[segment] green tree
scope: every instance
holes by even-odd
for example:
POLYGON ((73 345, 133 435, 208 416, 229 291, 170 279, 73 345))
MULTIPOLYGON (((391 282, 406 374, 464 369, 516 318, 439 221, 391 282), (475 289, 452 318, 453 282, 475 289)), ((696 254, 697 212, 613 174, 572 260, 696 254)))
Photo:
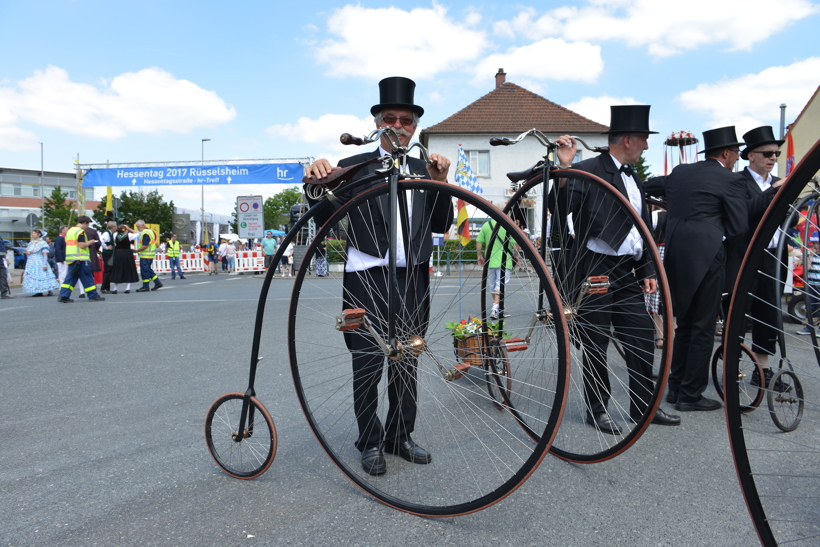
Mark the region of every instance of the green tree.
POLYGON ((639 160, 634 164, 636 173, 641 179, 645 181, 656 176, 652 174, 650 170, 650 165, 646 161, 645 157, 641 156, 639 160))
POLYGON ((238 222, 237 215, 238 215, 236 206, 235 205, 232 214, 232 221, 230 222, 231 232, 231 233, 238 234, 238 222))
MULTIPOLYGON (((119 196, 121 203, 118 212, 125 223, 132 227, 137 220, 143 220, 149 224, 160 224, 160 237, 164 239, 170 237, 172 230, 172 216, 174 212, 174 201, 165 202, 162 195, 154 190, 150 192, 144 193, 133 191, 123 191, 119 196)), ((105 209, 105 200, 102 200, 91 216, 98 226, 104 226, 106 222, 105 209)))
POLYGON ((290 208, 295 204, 299 202, 302 197, 302 190, 298 187, 286 189, 267 199, 263 204, 264 220, 265 228, 273 228, 278 229, 289 222, 289 216, 290 208))
POLYGON ((55 186, 50 196, 45 198, 44 205, 45 228, 47 233, 53 237, 59 234, 59 229, 61 225, 66 225, 71 226, 76 219, 75 212, 75 202, 67 200, 68 196, 68 192, 63 192, 59 186, 55 186))

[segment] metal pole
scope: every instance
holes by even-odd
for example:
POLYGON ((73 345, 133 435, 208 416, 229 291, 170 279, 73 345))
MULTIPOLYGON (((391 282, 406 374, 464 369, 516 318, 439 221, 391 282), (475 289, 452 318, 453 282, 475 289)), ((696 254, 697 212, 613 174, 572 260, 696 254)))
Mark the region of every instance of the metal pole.
POLYGON ((780 107, 781 112, 780 119, 780 137, 781 141, 784 137, 785 133, 785 118, 786 104, 781 104, 780 107))
MULTIPOLYGON (((207 227, 205 219, 204 208, 204 183, 201 187, 201 227, 202 231, 200 234, 200 238, 204 237, 202 232, 207 233, 207 227)), ((201 141, 201 164, 204 165, 204 142, 210 141, 211 139, 202 138, 201 141)), ((204 239, 200 242, 204 244, 204 239)))
MULTIPOLYGON (((40 182, 41 204, 41 229, 45 232, 44 217, 44 187, 43 183, 44 179, 43 143, 40 141, 41 153, 41 165, 40 182)), ((43 238, 46 236, 43 234, 43 238)))

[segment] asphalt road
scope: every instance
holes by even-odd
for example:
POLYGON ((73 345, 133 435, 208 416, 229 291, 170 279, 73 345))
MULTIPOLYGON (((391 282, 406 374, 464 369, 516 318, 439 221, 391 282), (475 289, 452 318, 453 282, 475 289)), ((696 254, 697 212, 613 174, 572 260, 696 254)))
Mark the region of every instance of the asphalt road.
POLYGON ((472 515, 443 519, 420 518, 393 510, 367 496, 340 473, 320 448, 301 413, 290 377, 285 343, 286 307, 292 287, 292 279, 275 279, 267 304, 257 394, 275 419, 279 441, 277 457, 266 474, 253 481, 239 481, 222 473, 211 459, 204 440, 203 421, 210 404, 222 393, 245 390, 261 276, 196 275, 165 283, 166 288, 146 294, 110 295, 104 303, 57 305, 56 299, 21 296, 0 305, 0 546, 182 545, 421 545, 561 545, 746 546, 758 543, 735 476, 723 412, 686 413, 681 427, 653 426, 631 449, 611 461, 592 465, 571 464, 550 456, 521 488, 495 506, 472 515))

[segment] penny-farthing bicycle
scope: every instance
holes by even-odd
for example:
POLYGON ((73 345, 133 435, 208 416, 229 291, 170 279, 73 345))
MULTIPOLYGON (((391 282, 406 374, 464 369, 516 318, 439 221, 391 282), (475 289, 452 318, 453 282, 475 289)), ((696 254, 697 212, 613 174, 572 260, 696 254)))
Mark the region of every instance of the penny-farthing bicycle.
MULTIPOLYGON (((740 484, 751 516, 761 541, 765 545, 817 545, 820 540, 820 413, 820 364, 815 337, 796 335, 797 326, 776 325, 788 349, 788 363, 780 365, 780 370, 765 388, 769 412, 742 413, 740 390, 727 390, 725 395, 727 419, 731 445, 740 484)), ((733 297, 726 329, 726 340, 742 340, 746 321, 753 320, 745 313, 755 295, 750 291, 762 273, 760 265, 773 237, 785 218, 792 213, 799 196, 808 189, 808 183, 820 168, 820 143, 818 141, 797 165, 769 206, 753 238, 744 260, 733 297)), ((739 344, 731 343, 726 346, 724 385, 739 378, 739 344)))
MULTIPOLYGON (((489 143, 494 146, 516 144, 530 135, 546 148, 546 154, 533 168, 507 176, 517 186, 504 211, 514 217, 521 214, 523 201, 534 199, 538 207, 534 218, 542 236, 537 254, 549 265, 564 310, 571 341, 570 364, 570 388, 562 424, 550 451, 560 458, 579 463, 601 462, 616 456, 634 444, 647 428, 660 403, 668 374, 671 352, 669 343, 649 354, 629 342, 638 337, 655 341, 656 327, 645 310, 644 295, 622 279, 596 274, 600 265, 589 253, 574 253, 575 227, 583 226, 594 217, 610 219, 605 229, 635 233, 643 252, 645 273, 656 276, 661 303, 658 307, 665 341, 672 341, 669 292, 663 265, 649 229, 624 195, 609 183, 589 173, 573 169, 554 169, 554 153, 558 145, 534 128, 514 138, 492 138, 489 143), (595 374, 585 369, 584 361, 590 354, 583 341, 593 332, 610 338, 606 362, 608 376, 595 374), (641 374, 628 366, 625 356, 630 353, 640 353, 653 364, 654 389, 651 393, 634 390, 629 379, 641 374), (588 399, 607 398, 606 413, 620 428, 620 433, 614 435, 602 432, 588 423, 588 399), (609 298, 626 304, 612 312, 611 319, 614 329, 598 327, 586 319, 587 314, 609 298), (586 206, 569 212, 566 207, 571 200, 577 203, 586 201, 586 206), (637 417, 631 407, 635 404, 644 409, 637 417), (548 211, 552 219, 548 225, 548 211)), ((617 257, 618 265, 626 265, 621 270, 635 271, 631 265, 636 262, 632 256, 617 257)), ((525 393, 513 391, 516 408, 524 408, 528 399, 525 393)), ((576 137, 591 152, 608 152, 607 148, 592 148, 576 137)), ((539 437, 528 431, 535 440, 539 437)))
MULTIPOLYGON (((508 496, 534 471, 547 452, 561 420, 568 381, 568 338, 561 306, 544 263, 527 238, 500 210, 468 191, 449 184, 409 176, 401 159, 407 152, 391 129, 382 129, 359 140, 343 134, 343 143, 375 143, 385 134, 392 145, 392 155, 334 172, 323 184, 305 187, 316 204, 300 219, 282 243, 273 263, 297 232, 312 219, 324 219, 297 270, 288 311, 288 354, 298 398, 312 431, 329 457, 356 485, 385 504, 410 513, 431 516, 452 516, 480 510, 508 496), (503 334, 491 328, 481 306, 482 274, 464 264, 450 266, 461 273, 442 277, 429 276, 431 262, 413 262, 420 253, 408 234, 428 234, 448 230, 454 216, 450 210, 443 227, 437 214, 422 213, 451 207, 459 199, 468 207, 470 217, 492 219, 533 266, 532 271, 508 284, 505 303, 511 315, 503 325, 503 334), (354 409, 354 376, 345 336, 352 332, 370 338, 378 366, 364 380, 377 388, 379 420, 386 424, 389 400, 411 389, 416 402, 412 439, 432 454, 432 461, 423 466, 386 453, 387 473, 373 476, 363 470, 360 453, 355 446, 360 429, 354 409), (331 272, 324 278, 305 275, 322 242, 330 233, 342 235, 327 248, 333 262, 345 264, 356 258, 350 255, 367 239, 390 238, 387 288, 361 274, 368 289, 367 303, 345 289, 345 272, 331 272), (464 374, 464 354, 455 348, 453 334, 445 325, 470 316, 481 319, 479 362, 464 374), (529 331, 536 301, 544 303, 531 352, 500 352, 499 347, 529 331), (516 409, 516 392, 527 391, 529 416, 516 409), (523 421, 539 435, 536 443, 518 425, 523 421), (382 302, 388 313, 378 313, 372 302, 382 302), (351 182, 354 175, 363 169, 367 174, 351 182), (396 265, 400 253, 407 268, 396 265), (376 226, 376 217, 387 221, 376 226)), ((248 390, 232 400, 237 404, 223 410, 225 396, 213 404, 206 423, 207 444, 217 464, 234 477, 247 478, 263 474, 273 456, 252 445, 258 434, 247 427, 262 408, 256 397, 255 384, 260 339, 267 334, 262 320, 272 273, 270 269, 264 281, 257 312, 248 390), (231 471, 247 461, 243 475, 231 471)))

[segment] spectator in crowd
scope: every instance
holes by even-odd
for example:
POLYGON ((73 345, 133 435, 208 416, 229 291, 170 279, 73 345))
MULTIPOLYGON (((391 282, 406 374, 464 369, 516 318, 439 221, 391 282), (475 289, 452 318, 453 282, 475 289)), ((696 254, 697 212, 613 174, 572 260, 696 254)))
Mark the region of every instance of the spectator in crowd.
POLYGON ((286 248, 282 257, 283 277, 289 276, 293 276, 293 268, 294 258, 293 254, 295 248, 293 242, 291 241, 286 248))
MULTIPOLYGON (((809 242, 810 248, 807 254, 809 264, 804 277, 805 281, 806 308, 807 312, 806 324, 803 329, 797 331, 796 334, 801 335, 810 335, 814 330, 816 334, 815 320, 820 317, 820 232, 814 231, 809 238, 809 242)), ((767 386, 772 378, 766 378, 767 386)))
POLYGON ((518 261, 518 245, 513 248, 505 248, 505 241, 507 237, 505 229, 499 227, 495 240, 492 240, 492 235, 496 227, 496 223, 493 219, 482 225, 475 243, 478 263, 479 267, 483 267, 487 259, 484 252, 485 248, 490 250, 487 278, 487 284, 491 289, 493 303, 489 319, 498 320, 499 316, 506 317, 510 316, 505 312, 501 313, 499 309, 502 273, 501 272, 503 262, 504 268, 504 279, 505 287, 510 281, 512 271, 514 267, 514 261, 518 261))
POLYGON ((271 268, 278 244, 277 240, 273 236, 272 232, 268 231, 265 238, 262 241, 262 245, 264 256, 264 266, 266 270, 271 268))
POLYGON ((219 253, 217 245, 212 241, 207 244, 205 249, 208 257, 209 263, 209 275, 218 275, 217 263, 219 260, 219 253))
MULTIPOLYGON (((95 280, 95 285, 102 269, 98 252, 101 246, 99 233, 95 229, 90 226, 86 229, 86 234, 88 238, 95 240, 95 244, 89 246, 90 258, 90 264, 92 276, 95 280)), ((85 293, 83 289, 82 281, 78 281, 77 287, 80 292, 79 298, 85 298, 85 293)), ((99 281, 101 285, 103 280, 100 277, 99 281)))
POLYGON ((113 267, 114 243, 114 236, 117 230, 117 225, 113 220, 106 223, 106 228, 100 236, 100 241, 102 249, 101 252, 103 264, 103 277, 100 289, 102 294, 108 294, 112 291, 110 286, 113 267))
POLYGON ((21 290, 25 293, 31 293, 36 297, 42 297, 44 292, 47 292, 48 296, 53 296, 52 291, 58 289, 60 285, 48 264, 47 256, 48 254, 48 246, 46 242, 41 239, 41 230, 35 228, 31 233, 31 238, 26 250, 27 259, 25 269, 25 274, 21 290))
POLYGON ((10 292, 8 282, 8 272, 6 262, 6 256, 7 252, 4 239, 0 238, 0 299, 11 299, 15 297, 10 292))
POLYGON ((67 231, 65 237, 65 261, 67 265, 66 277, 62 283, 58 303, 72 303, 73 301, 70 297, 78 280, 83 280, 83 292, 87 293, 90 302, 97 302, 104 301, 104 298, 97 293, 90 266, 90 248, 99 242, 88 238, 86 230, 91 222, 90 216, 82 215, 77 218, 77 225, 67 231))
POLYGON ((227 244, 226 251, 226 255, 228 266, 228 273, 235 272, 235 261, 237 250, 235 245, 233 241, 231 241, 227 244))
POLYGON ((45 240, 49 247, 48 256, 48 263, 56 279, 58 277, 57 264, 55 259, 56 253, 56 246, 54 242, 50 236, 46 236, 45 240))
POLYGON ((227 248, 228 244, 226 240, 222 239, 219 246, 219 258, 221 262, 221 268, 224 273, 228 270, 227 265, 227 248))
POLYGON ((123 224, 118 227, 116 233, 113 238, 113 263, 110 281, 110 290, 111 294, 117 294, 119 284, 126 283, 124 294, 130 294, 131 283, 135 283, 140 280, 137 272, 135 260, 132 247, 132 242, 139 238, 138 232, 123 224))
POLYGON ((317 277, 323 277, 327 276, 328 272, 327 253, 326 240, 322 239, 317 245, 316 272, 317 277))
POLYGON ((60 228, 60 232, 55 241, 55 260, 58 272, 57 277, 59 282, 62 283, 65 278, 67 271, 67 266, 65 262, 66 250, 65 236, 69 227, 63 224, 60 228))

